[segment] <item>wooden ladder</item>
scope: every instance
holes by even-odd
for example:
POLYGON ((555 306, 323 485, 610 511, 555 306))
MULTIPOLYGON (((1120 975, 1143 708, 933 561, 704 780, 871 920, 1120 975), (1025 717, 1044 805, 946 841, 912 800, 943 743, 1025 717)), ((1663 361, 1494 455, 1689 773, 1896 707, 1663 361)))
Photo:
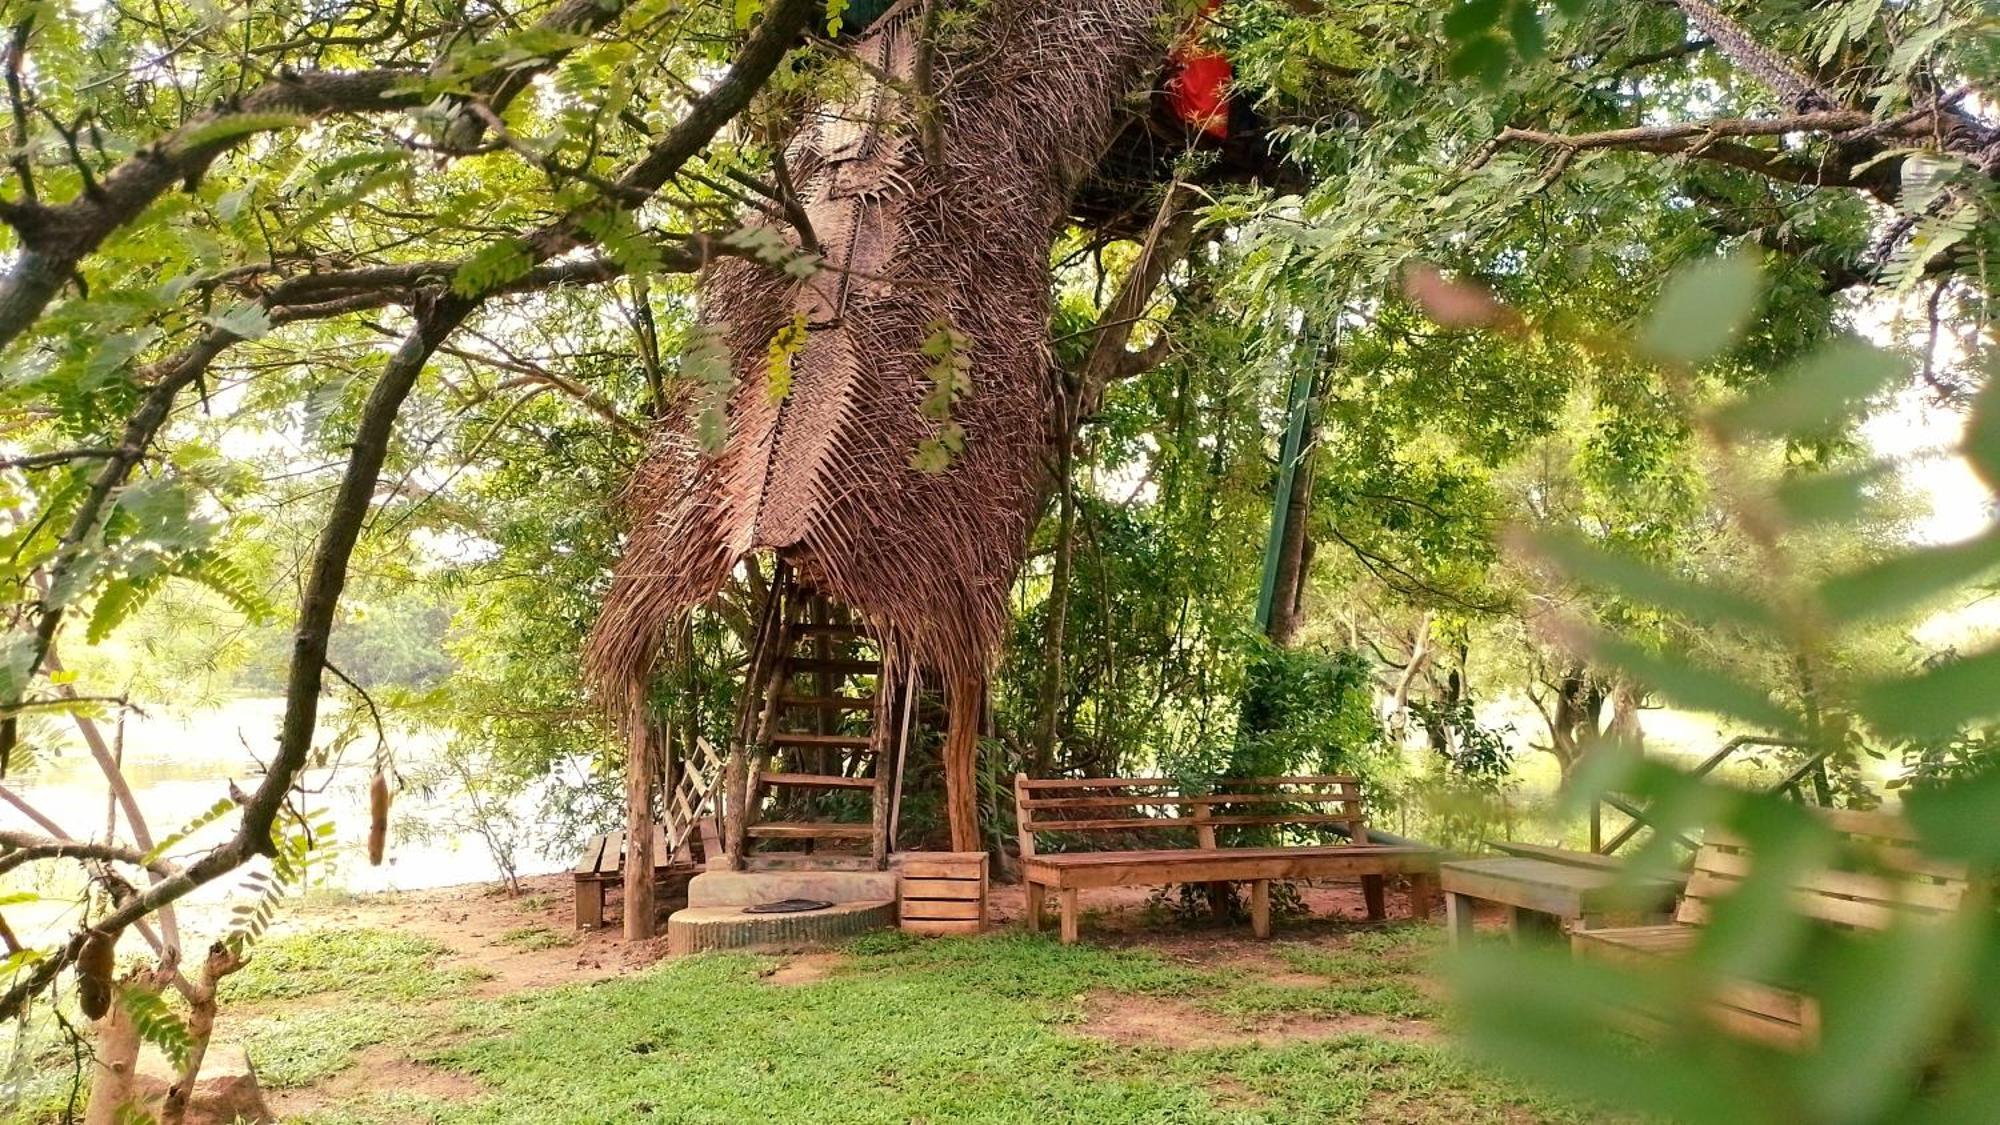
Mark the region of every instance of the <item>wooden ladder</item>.
POLYGON ((744 869, 883 869, 888 851, 890 752, 894 693, 889 682, 894 655, 850 611, 797 584, 785 583, 771 592, 784 600, 777 629, 766 639, 777 647, 768 660, 751 662, 771 669, 762 686, 763 709, 747 757, 741 848, 744 869))

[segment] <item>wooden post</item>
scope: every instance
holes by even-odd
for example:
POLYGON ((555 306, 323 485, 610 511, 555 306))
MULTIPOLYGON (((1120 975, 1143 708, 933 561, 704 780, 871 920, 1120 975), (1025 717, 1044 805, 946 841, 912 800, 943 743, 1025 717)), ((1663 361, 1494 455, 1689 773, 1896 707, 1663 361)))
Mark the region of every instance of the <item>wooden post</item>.
POLYGON ((1466 895, 1446 891, 1445 896, 1446 931, 1451 949, 1457 949, 1473 935, 1473 900, 1466 895))
POLYGON ((746 754, 742 747, 733 745, 726 759, 723 784, 723 824, 726 865, 729 870, 739 871, 744 869, 745 847, 747 840, 745 806, 747 798, 746 771, 746 754))
POLYGON ((952 850, 962 852, 983 851, 977 816, 978 801, 976 771, 981 714, 985 685, 983 677, 959 676, 950 681, 948 728, 943 748, 946 800, 952 850))
POLYGON ((876 682, 873 725, 871 732, 871 751, 874 785, 871 795, 871 858, 877 871, 886 869, 888 856, 893 842, 890 837, 890 789, 895 710, 894 701, 896 655, 887 639, 877 642, 882 666, 876 682))
POLYGON ((1265 940, 1271 936, 1270 894, 1270 880, 1258 879, 1251 882, 1251 917, 1254 937, 1265 940))
POLYGON ((1029 932, 1038 932, 1041 928, 1046 908, 1046 887, 1042 884, 1030 882, 1026 887, 1026 921, 1029 932))
POLYGON ((1060 943, 1066 945, 1074 944, 1080 939, 1080 916, 1079 893, 1075 887, 1059 888, 1058 893, 1060 920, 1060 943))
POLYGON ((660 740, 658 728, 648 721, 628 753, 626 797, 627 803, 627 824, 623 870, 624 899, 623 904, 624 932, 628 940, 643 940, 655 935, 654 869, 654 762, 660 740))

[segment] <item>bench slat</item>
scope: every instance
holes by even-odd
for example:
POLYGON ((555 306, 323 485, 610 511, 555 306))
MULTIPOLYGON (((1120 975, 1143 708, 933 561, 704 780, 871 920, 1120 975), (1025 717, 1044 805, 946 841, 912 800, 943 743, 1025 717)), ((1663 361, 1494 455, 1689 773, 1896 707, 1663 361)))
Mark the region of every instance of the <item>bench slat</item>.
POLYGON ((1031 825, 1038 831, 1074 831, 1209 826, 1266 826, 1309 825, 1343 823, 1350 824, 1363 822, 1365 818, 1358 814, 1311 814, 1284 816, 1137 817, 1076 820, 1036 821, 1031 825))
MULTIPOLYGON (((1108 788, 1177 788, 1180 782, 1170 778, 1115 778, 1094 777, 1090 778, 1044 779, 1021 779, 1019 784, 1028 789, 1081 788, 1103 789, 1108 788)), ((1299 776, 1259 778, 1231 778, 1218 781, 1217 785, 1337 785, 1360 786, 1361 778, 1349 775, 1301 775, 1299 776)))
POLYGON ((1018 801, 1021 809, 1067 808, 1112 808, 1139 805, 1179 805, 1203 807, 1237 804, 1326 804, 1335 803, 1360 806, 1360 796, 1341 793, 1273 793, 1268 794, 1213 794, 1193 796, 1152 795, 1040 798, 1018 801))

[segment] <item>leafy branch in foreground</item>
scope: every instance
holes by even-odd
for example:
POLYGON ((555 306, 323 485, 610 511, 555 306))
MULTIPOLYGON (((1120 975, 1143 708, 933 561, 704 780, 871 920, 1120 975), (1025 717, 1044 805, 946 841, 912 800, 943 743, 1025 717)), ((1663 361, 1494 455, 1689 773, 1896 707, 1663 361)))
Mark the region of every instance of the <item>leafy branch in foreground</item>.
MULTIPOLYGON (((1673 872, 1680 839, 1723 831, 1748 842, 1750 872, 1696 935, 1690 956, 1619 964, 1571 958, 1566 951, 1479 952, 1465 959, 1460 982, 1477 1044, 1488 1054, 1528 1076, 1619 1107, 1692 1122, 1971 1120, 2000 1095, 2000 925, 1987 897, 2000 855, 2000 765, 1992 761, 1907 793, 1901 809, 1916 834, 1908 855, 1970 868, 1973 892, 1965 909, 1944 918, 1899 917, 1882 932, 1815 927, 1796 908, 1792 888, 1839 849, 1838 836, 1825 821, 1780 798, 1716 785, 1614 747, 1585 762, 1574 779, 1573 803, 1616 792, 1649 808, 1650 835, 1627 869, 1634 880, 1673 872), (1801 1051, 1785 1053, 1729 1036, 1711 1022, 1710 1003, 1743 980, 1785 985, 1818 1006, 1821 1033, 1801 1051), (1648 1042, 1628 1042, 1635 1007, 1647 1013, 1648 1042)), ((1720 652, 1763 652, 1769 659, 1724 664, 1648 645, 1586 622, 1567 625, 1567 643, 1640 679, 1669 701, 1796 741, 1823 759, 1869 752, 1871 740, 1956 739, 2000 716, 2000 648, 1892 673, 1853 673, 1831 656, 1857 628, 1961 593, 2000 569, 2000 528, 1960 544, 1896 546, 1858 563, 1824 563, 1813 555, 1819 529, 1858 518, 1886 473, 1874 464, 1836 475, 1758 474, 1756 451, 1809 444, 1862 414, 1871 400, 1909 383, 1912 371, 1900 358, 1853 340, 1831 344, 1764 387, 1707 407, 1704 366, 1723 358, 1756 318, 1759 271, 1740 257, 1695 266, 1672 279, 1632 354, 1621 342, 1595 341, 1604 352, 1654 364, 1715 455, 1715 482, 1747 560, 1738 577, 1686 578, 1645 561, 1565 537, 1525 532, 1519 544, 1559 574, 1684 621, 1720 652), (1778 668, 1810 688, 1778 692, 1766 676, 1778 668)), ((1964 454, 1990 489, 2000 483, 2000 380, 1991 380, 1976 401, 1964 454)), ((1490 324, 1500 315, 1468 290, 1446 293, 1490 324)))

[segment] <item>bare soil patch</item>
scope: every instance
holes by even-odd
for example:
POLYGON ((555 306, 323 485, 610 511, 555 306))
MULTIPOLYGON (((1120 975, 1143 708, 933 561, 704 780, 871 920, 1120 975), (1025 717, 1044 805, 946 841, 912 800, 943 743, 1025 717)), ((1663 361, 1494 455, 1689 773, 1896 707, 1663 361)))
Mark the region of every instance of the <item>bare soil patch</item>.
POLYGON ((779 966, 763 975, 768 983, 781 986, 798 986, 814 983, 828 977, 834 967, 844 959, 844 955, 832 952, 814 952, 791 955, 779 966))
POLYGON ((1195 1049, 1249 1046, 1278 1047, 1293 1043, 1359 1034, 1385 1038, 1433 1040, 1441 1034, 1430 1022, 1370 1016, 1317 1017, 1288 1015, 1246 1026, 1180 1001, 1137 995, 1101 993, 1088 997, 1081 1033, 1123 1046, 1195 1049))

